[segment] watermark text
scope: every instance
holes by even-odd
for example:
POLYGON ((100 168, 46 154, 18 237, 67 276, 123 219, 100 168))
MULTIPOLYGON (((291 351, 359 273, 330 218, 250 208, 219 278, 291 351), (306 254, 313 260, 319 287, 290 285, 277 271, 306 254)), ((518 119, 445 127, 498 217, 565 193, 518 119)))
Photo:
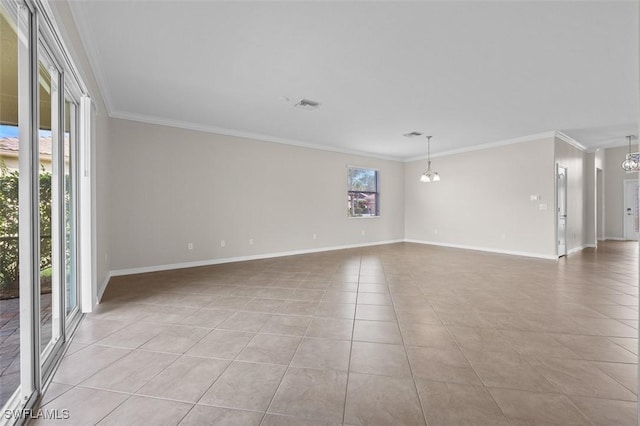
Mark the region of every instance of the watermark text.
POLYGON ((70 411, 67 409, 21 409, 17 410, 4 410, 2 415, 4 419, 33 419, 56 420, 66 420, 70 418, 70 411))

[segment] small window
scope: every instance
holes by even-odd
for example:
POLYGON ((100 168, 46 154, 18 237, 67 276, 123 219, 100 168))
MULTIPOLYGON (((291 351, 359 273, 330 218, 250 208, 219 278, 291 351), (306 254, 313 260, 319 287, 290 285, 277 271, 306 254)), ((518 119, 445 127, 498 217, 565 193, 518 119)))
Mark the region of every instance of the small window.
POLYGON ((378 178, 378 171, 373 169, 354 167, 348 167, 348 217, 372 217, 379 216, 379 201, 378 178))

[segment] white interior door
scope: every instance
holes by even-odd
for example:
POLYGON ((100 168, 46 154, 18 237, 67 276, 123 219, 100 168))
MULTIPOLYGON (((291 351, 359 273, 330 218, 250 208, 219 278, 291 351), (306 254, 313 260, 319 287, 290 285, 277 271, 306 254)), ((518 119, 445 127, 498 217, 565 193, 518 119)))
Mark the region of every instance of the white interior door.
POLYGON ((639 218, 640 186, 640 182, 636 179, 624 181, 625 188, 624 205, 624 237, 628 240, 638 240, 639 236, 639 218))
POLYGON ((567 169, 558 165, 557 170, 557 181, 556 179, 557 187, 557 256, 563 256, 567 254, 566 241, 567 217, 567 169))

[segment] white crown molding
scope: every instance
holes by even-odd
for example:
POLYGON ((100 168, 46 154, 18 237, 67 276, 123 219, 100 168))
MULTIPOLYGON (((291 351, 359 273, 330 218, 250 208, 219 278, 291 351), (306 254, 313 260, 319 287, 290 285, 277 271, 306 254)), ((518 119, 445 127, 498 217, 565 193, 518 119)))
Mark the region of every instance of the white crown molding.
POLYGON ((74 22, 84 51, 88 59, 90 67, 99 90, 103 102, 107 111, 107 115, 111 116, 112 110, 112 103, 102 69, 100 57, 98 54, 98 50, 90 47, 90 45, 96 46, 93 40, 89 40, 92 36, 93 32, 87 25, 88 20, 82 18, 72 5, 71 3, 67 3, 68 7, 71 13, 74 22), (87 35, 86 38, 82 35, 87 35))
POLYGON ((588 151, 587 147, 584 146, 574 139, 563 133, 559 131, 555 131, 555 137, 567 143, 584 152, 588 151))
POLYGON ((281 138, 269 135, 247 132, 214 126, 203 125, 197 123, 174 120, 147 115, 130 113, 119 111, 114 111, 109 115, 113 118, 171 127, 183 129, 250 139, 265 142, 269 142, 294 146, 311 149, 377 159, 400 162, 404 162, 402 158, 398 157, 378 155, 356 150, 343 149, 338 147, 326 146, 289 139, 281 138))
MULTIPOLYGON (((626 147, 628 143, 627 141, 622 141, 618 138, 616 138, 601 143, 594 147, 590 149, 590 152, 594 152, 599 150, 601 149, 605 149, 621 147, 626 147)), ((638 143, 632 144, 632 148, 635 144, 637 148, 638 143)))
POLYGON ((545 254, 498 249, 484 247, 463 245, 420 240, 410 239, 405 239, 405 242, 427 245, 462 249, 509 255, 528 257, 550 260, 557 260, 559 256, 545 254))
MULTIPOLYGON (((431 158, 434 158, 464 153, 482 150, 515 144, 556 137, 556 131, 549 131, 536 134, 510 139, 462 148, 446 151, 431 155, 431 158)), ((427 159, 427 155, 420 155, 422 156, 408 158, 404 160, 405 163, 427 159)))
POLYGON ((403 238, 395 240, 389 240, 367 243, 345 245, 319 248, 288 251, 227 258, 212 259, 197 261, 141 267, 113 270, 109 272, 108 277, 120 276, 153 272, 215 265, 242 261, 257 260, 288 256, 313 253, 364 247, 383 245, 404 242, 403 238))

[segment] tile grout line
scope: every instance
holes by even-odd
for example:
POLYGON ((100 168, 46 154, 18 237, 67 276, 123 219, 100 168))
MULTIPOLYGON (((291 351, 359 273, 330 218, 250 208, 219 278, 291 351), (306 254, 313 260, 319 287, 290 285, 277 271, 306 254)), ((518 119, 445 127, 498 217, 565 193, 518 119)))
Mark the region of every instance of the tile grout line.
POLYGON ((398 316, 394 299, 393 293, 389 287, 388 282, 387 276, 384 267, 384 263, 382 263, 383 272, 385 276, 385 281, 388 288, 393 310, 396 318, 396 322, 402 343, 406 360, 409 367, 409 369, 418 401, 420 405, 420 409, 426 426, 430 423, 428 422, 421 396, 417 386, 417 382, 414 373, 413 368, 408 355, 407 344, 406 346, 405 340, 400 327, 400 322, 398 316))
MULTIPOLYGON (((116 410, 128 401, 134 396, 137 396, 137 392, 172 365, 181 357, 177 356, 174 360, 148 380, 146 381, 139 387, 131 393, 127 392, 120 392, 123 393, 128 393, 129 396, 97 422, 98 423, 106 418, 110 415, 116 410)), ((156 335, 145 342, 121 358, 116 361, 118 361, 138 350, 143 345, 158 336, 156 335)), ((93 388, 96 389, 101 390, 109 392, 119 392, 117 391, 108 389, 100 388, 93 388)), ((99 373, 97 371, 96 373, 83 381, 84 382, 99 373)), ((139 350, 145 352, 152 352, 154 351, 149 351, 139 350)), ((81 386, 81 384, 78 385, 81 386)))
MULTIPOLYGON (((218 376, 207 388, 194 403, 194 407, 199 404, 202 399, 207 393, 218 381, 225 373, 236 360, 240 354, 247 346, 253 338, 253 336, 237 353, 232 360, 229 360, 229 363, 218 376)), ((215 328, 212 332, 216 330, 215 328)), ((208 357, 203 357, 206 358, 208 357)))
MULTIPOLYGON (((227 366, 221 373, 200 397, 195 403, 192 403, 192 407, 185 414, 180 420, 181 421, 190 413, 197 404, 197 403, 202 397, 224 373, 229 367, 233 361, 231 361, 227 366)), ((136 393, 132 393, 129 397, 125 399, 122 403, 118 405, 106 415, 100 419, 97 423, 103 420, 111 414, 121 406, 132 398, 136 393)), ((156 377, 164 371, 171 365, 177 361, 180 357, 179 355, 172 363, 160 372, 153 377, 156 377)), ((136 391, 140 389, 150 382, 153 378, 146 382, 138 389, 136 391)), ((211 333, 208 333, 200 339, 201 341, 205 337, 211 333)), ((154 336, 145 343, 145 344, 149 341, 158 336, 154 336)), ((196 342, 194 345, 198 343, 196 342)))
POLYGON ((292 365, 293 360, 298 352, 301 345, 305 338, 313 320, 313 315, 310 315, 311 319, 308 324, 303 335, 296 337, 300 337, 300 340, 281 378, 275 391, 272 396, 266 409, 259 423, 259 425, 263 423, 268 414, 274 414, 278 415, 291 416, 286 414, 278 413, 268 413, 278 392, 281 387, 285 377, 289 371, 292 365))
MULTIPOLYGON (((468 358, 467 355, 453 334, 449 329, 449 327, 440 317, 439 313, 434 307, 429 297, 425 293, 421 286, 417 285, 418 288, 425 298, 425 299, 442 325, 443 326, 470 367, 479 379, 485 392, 489 395, 491 399, 498 408, 502 414, 509 424, 514 424, 511 420, 506 414, 502 408, 497 402, 482 378, 477 372, 475 368, 468 358)), ((492 330, 497 331, 492 323, 490 323, 492 330)))
MULTIPOLYGON (((636 402, 638 402, 638 392, 631 389, 626 385, 609 373, 598 366, 594 365, 597 370, 601 372, 626 389, 636 396, 636 402)), ((590 363, 591 365, 595 362, 615 364, 632 365, 636 365, 636 374, 640 373, 638 368, 639 364, 627 363, 621 363, 605 361, 582 360, 590 363)), ((608 399, 604 398, 594 397, 600 399, 608 399)))
POLYGON ((352 321, 351 339, 349 345, 349 352, 347 368, 346 374, 347 374, 346 380, 345 393, 343 408, 342 424, 345 425, 346 415, 346 411, 348 398, 349 384, 349 380, 351 373, 351 360, 353 351, 353 347, 355 328, 355 318, 357 315, 357 300, 359 292, 361 274, 362 270, 362 261, 363 255, 360 251, 359 257, 359 261, 358 280, 356 288, 356 302, 354 308, 354 317, 352 321))
MULTIPOLYGON (((424 292, 422 288, 419 285, 418 287, 423 294, 436 315, 450 336, 469 365, 481 382, 484 389, 489 395, 500 410, 509 423, 512 424, 511 419, 504 412, 502 408, 495 399, 493 395, 489 390, 489 388, 484 381, 468 358, 465 351, 451 332, 448 325, 440 319, 440 317, 437 311, 433 306, 428 296, 424 292)), ((559 393, 557 394, 564 396, 577 411, 584 416, 585 419, 593 425, 593 423, 589 416, 582 412, 566 394, 558 389, 559 393)), ((558 388, 554 385, 532 365, 525 358, 524 362, 540 374, 549 384, 555 388, 558 388)), ((492 323, 491 325, 491 329, 499 333, 501 329, 496 329, 492 323)), ((525 355, 516 350, 516 353, 520 356, 526 357, 525 355)), ((505 388, 498 386, 494 386, 497 388, 514 390, 510 388, 505 388)), ((532 391, 524 391, 528 392, 537 393, 532 391)), ((558 335, 563 333, 554 333, 558 335)))
MULTIPOLYGON (((269 401, 269 403, 263 414, 259 424, 262 424, 267 415, 270 414, 269 411, 272 405, 276 395, 281 387, 285 377, 289 370, 290 370, 293 359, 297 353, 301 344, 303 340, 304 336, 301 338, 291 359, 286 367, 284 372, 274 392, 269 401)), ((272 365, 274 364, 269 364, 272 365)))

